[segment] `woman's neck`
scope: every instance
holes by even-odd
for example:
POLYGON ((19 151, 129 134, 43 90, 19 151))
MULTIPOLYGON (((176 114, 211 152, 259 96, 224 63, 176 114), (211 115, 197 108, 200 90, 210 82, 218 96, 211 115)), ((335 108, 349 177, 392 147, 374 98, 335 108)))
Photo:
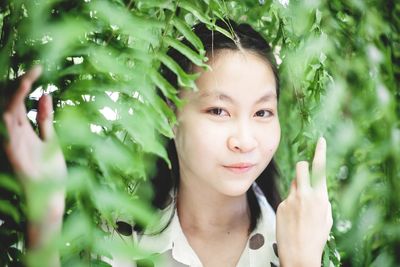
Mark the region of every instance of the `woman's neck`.
POLYGON ((246 194, 240 196, 234 197, 224 195, 210 188, 206 189, 200 185, 188 185, 181 181, 178 193, 177 206, 179 219, 183 229, 190 232, 214 234, 221 233, 227 233, 233 230, 242 229, 248 229, 250 224, 250 213, 246 194))

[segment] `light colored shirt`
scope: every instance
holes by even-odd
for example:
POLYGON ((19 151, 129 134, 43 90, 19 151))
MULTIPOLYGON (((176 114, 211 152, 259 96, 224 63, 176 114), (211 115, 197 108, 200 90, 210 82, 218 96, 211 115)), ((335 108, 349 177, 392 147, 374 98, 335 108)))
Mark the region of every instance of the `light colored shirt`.
MULTIPOLYGON (((133 242, 137 242, 139 247, 151 253, 159 256, 156 262, 152 262, 155 267, 178 267, 182 266, 203 267, 200 260, 190 245, 182 230, 174 202, 161 211, 161 225, 166 225, 172 216, 171 222, 164 231, 158 234, 145 234, 140 235, 135 232, 132 233, 133 242)), ((279 260, 277 256, 277 251, 275 231, 275 213, 258 186, 254 183, 252 188, 254 191, 261 209, 261 217, 256 227, 249 236, 247 243, 240 257, 237 267, 254 267, 279 266, 279 260)), ((108 261, 114 266, 136 266, 133 263, 121 260, 114 259, 113 261, 108 261)))

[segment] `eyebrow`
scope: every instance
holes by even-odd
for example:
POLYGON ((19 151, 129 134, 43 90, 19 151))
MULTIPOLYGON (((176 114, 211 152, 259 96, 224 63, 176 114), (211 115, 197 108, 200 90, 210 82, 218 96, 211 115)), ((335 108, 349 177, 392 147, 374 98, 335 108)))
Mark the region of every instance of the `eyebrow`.
MULTIPOLYGON (((231 97, 223 93, 218 92, 214 92, 212 93, 205 91, 207 92, 202 92, 199 97, 202 98, 214 97, 221 101, 229 102, 233 104, 235 104, 235 100, 231 97)), ((276 99, 277 97, 275 93, 269 92, 258 99, 255 103, 256 104, 263 103, 261 102, 266 102, 270 100, 275 98, 276 99)))

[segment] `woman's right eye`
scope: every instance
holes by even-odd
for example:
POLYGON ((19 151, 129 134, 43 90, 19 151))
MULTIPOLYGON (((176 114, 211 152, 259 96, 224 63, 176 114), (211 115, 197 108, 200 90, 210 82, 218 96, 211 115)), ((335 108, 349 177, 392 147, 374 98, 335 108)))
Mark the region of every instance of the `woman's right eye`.
POLYGON ((210 108, 212 109, 208 109, 207 112, 208 113, 212 115, 221 116, 229 116, 229 115, 224 109, 220 108, 210 108))

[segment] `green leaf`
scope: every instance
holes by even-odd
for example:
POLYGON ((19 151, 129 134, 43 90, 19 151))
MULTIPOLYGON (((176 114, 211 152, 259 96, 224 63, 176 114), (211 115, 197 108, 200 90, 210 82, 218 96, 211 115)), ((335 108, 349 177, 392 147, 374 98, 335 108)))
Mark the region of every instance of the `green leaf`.
POLYGON ((183 103, 182 102, 177 96, 178 92, 177 91, 159 72, 151 69, 149 74, 151 79, 156 86, 161 90, 164 96, 173 101, 173 102, 177 107, 181 107, 183 103))
POLYGON ((323 255, 323 267, 329 267, 330 265, 330 256, 329 258, 330 253, 328 245, 327 244, 324 248, 323 255))
POLYGON ((210 27, 212 29, 214 29, 223 34, 227 37, 233 39, 233 33, 230 32, 218 26, 213 23, 214 18, 209 17, 191 2, 186 0, 180 0, 178 6, 188 11, 192 14, 203 23, 210 27))
POLYGON ((167 9, 173 11, 175 10, 175 6, 173 2, 170 0, 144 0, 142 1, 138 1, 137 6, 140 9, 148 9, 152 8, 163 9, 167 9))
POLYGON ((21 193, 21 189, 20 184, 16 181, 16 177, 12 177, 8 175, 2 174, 0 174, 0 188, 2 188, 14 193, 18 195, 21 193))
POLYGON ((169 138, 175 137, 172 130, 171 127, 172 126, 176 124, 176 117, 174 112, 171 108, 171 107, 167 105, 164 100, 157 96, 156 101, 156 105, 153 105, 153 109, 159 114, 160 114, 160 119, 156 121, 158 122, 159 128, 160 133, 169 138))
POLYGON ((207 60, 207 58, 198 54, 188 47, 177 40, 167 36, 167 37, 164 38, 164 41, 167 45, 172 47, 179 51, 181 54, 185 56, 196 65, 200 67, 204 67, 205 69, 210 70, 210 67, 202 61, 207 60))
POLYGON ((211 20, 211 18, 206 16, 203 12, 190 1, 184 0, 180 0, 178 4, 178 6, 188 11, 201 21, 207 25, 212 25, 211 20))
POLYGON ((58 132, 60 139, 64 145, 69 145, 86 146, 95 140, 96 136, 90 131, 90 123, 88 119, 84 114, 83 109, 76 107, 68 107, 60 111, 59 122, 56 126, 59 130, 58 132))
POLYGON ((153 118, 149 117, 143 108, 136 108, 132 115, 128 115, 122 114, 121 116, 120 123, 129 134, 135 142, 139 144, 144 151, 154 154, 168 161, 168 156, 164 147, 160 142, 159 138, 155 130, 155 125, 153 121, 153 118))
POLYGON ((103 261, 104 260, 96 259, 91 259, 91 266, 96 267, 112 267, 112 265, 110 265, 110 264, 103 261))
POLYGON ((161 22, 151 18, 145 18, 137 16, 125 9, 105 1, 92 1, 91 7, 96 10, 96 14, 103 20, 107 22, 112 25, 116 25, 126 34, 130 35, 136 39, 136 42, 140 42, 146 44, 151 44, 156 47, 159 40, 155 30, 161 30, 165 25, 161 22))
POLYGON ((64 57, 70 53, 73 49, 75 47, 79 45, 81 40, 85 39, 85 34, 92 29, 91 25, 86 21, 80 18, 75 18, 67 17, 62 21, 57 23, 51 24, 44 28, 39 30, 42 32, 36 34, 41 35, 48 35, 51 40, 46 46, 46 49, 41 50, 42 55, 41 56, 49 66, 55 65, 64 57))
POLYGON ((122 143, 116 138, 111 136, 101 140, 101 142, 97 142, 94 146, 95 152, 95 156, 101 166, 106 166, 109 168, 113 168, 121 170, 125 175, 129 174, 133 174, 135 178, 140 178, 145 177, 144 166, 135 157, 134 151, 132 151, 122 143))
POLYGON ((9 216, 15 221, 13 222, 19 223, 20 221, 20 215, 16 207, 9 202, 5 200, 0 200, 0 212, 9 216))
POLYGON ((184 87, 192 88, 196 90, 197 91, 198 89, 196 85, 195 80, 199 77, 200 73, 191 74, 187 74, 172 58, 165 54, 161 53, 157 53, 156 57, 166 66, 177 75, 178 79, 178 85, 184 87))
POLYGON ((133 199, 127 195, 120 192, 114 192, 101 188, 96 188, 94 196, 96 204, 99 210, 111 210, 116 209, 117 213, 128 214, 134 221, 139 223, 142 225, 146 225, 149 223, 154 221, 156 217, 153 211, 150 206, 138 199, 133 199))
POLYGON ((190 27, 187 26, 186 22, 177 17, 174 17, 172 21, 173 24, 182 35, 199 51, 200 55, 204 56, 205 52, 203 44, 198 36, 195 35, 190 27))

